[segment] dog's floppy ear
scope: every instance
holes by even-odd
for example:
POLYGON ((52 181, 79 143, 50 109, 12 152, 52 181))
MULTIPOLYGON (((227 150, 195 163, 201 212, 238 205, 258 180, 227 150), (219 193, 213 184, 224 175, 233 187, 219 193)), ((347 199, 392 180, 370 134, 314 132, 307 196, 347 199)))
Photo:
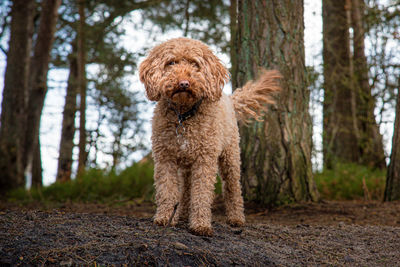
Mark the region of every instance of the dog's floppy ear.
POLYGON ((159 66, 155 64, 155 60, 154 60, 149 56, 140 64, 139 69, 139 74, 140 80, 144 85, 146 90, 146 94, 149 100, 153 101, 157 101, 161 98, 161 94, 158 87, 157 86, 158 82, 161 77, 160 76, 161 73, 159 69, 158 70, 159 66))
POLYGON ((209 87, 206 92, 207 97, 213 101, 217 100, 221 97, 223 88, 225 84, 229 81, 229 73, 225 66, 221 62, 218 57, 217 57, 210 51, 204 55, 204 60, 205 58, 206 63, 203 69, 203 71, 207 79, 210 83, 209 87))

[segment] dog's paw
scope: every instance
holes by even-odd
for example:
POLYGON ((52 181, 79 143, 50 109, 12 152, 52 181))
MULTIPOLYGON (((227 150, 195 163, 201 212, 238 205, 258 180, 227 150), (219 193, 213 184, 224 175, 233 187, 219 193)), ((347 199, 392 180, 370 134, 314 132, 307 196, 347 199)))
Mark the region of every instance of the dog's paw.
POLYGON ((201 226, 197 226, 199 227, 190 227, 190 232, 196 235, 203 236, 207 236, 211 237, 213 235, 213 231, 211 227, 201 226))
POLYGON ((166 226, 168 223, 168 218, 162 217, 156 217, 155 219, 154 217, 153 223, 160 226, 166 226))
MULTIPOLYGON (((153 218, 153 223, 160 226, 167 226, 170 220, 170 218, 168 217, 157 216, 153 218)), ((178 218, 173 218, 170 223, 170 226, 175 226, 178 222, 178 218)))
MULTIPOLYGON (((156 215, 153 220, 154 224, 161 226, 167 226, 170 220, 170 218, 166 216, 158 216, 156 215)), ((176 225, 177 221, 177 218, 173 218, 170 223, 170 226, 172 226, 176 225)))
POLYGON ((244 219, 240 218, 229 218, 227 221, 228 224, 233 227, 240 227, 244 225, 245 221, 244 219))

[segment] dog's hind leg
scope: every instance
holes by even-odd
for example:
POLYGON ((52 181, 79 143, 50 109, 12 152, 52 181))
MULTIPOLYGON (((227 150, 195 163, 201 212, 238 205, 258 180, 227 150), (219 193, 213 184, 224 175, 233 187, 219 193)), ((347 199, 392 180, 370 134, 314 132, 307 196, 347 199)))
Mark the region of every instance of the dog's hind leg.
POLYGON ((240 156, 238 143, 236 143, 228 147, 224 150, 219 159, 219 173, 222 179, 223 187, 223 193, 226 211, 227 219, 227 223, 233 226, 242 226, 245 221, 243 199, 241 192, 240 177, 240 156))

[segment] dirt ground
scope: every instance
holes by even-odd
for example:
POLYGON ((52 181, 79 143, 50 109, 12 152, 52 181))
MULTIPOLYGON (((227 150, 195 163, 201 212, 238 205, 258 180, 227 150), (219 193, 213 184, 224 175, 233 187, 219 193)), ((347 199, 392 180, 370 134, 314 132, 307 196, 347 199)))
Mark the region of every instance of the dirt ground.
POLYGON ((214 209, 214 237, 195 236, 188 232, 185 222, 175 227, 164 228, 153 225, 151 219, 155 208, 153 204, 132 202, 108 204, 64 204, 54 205, 32 204, 23 206, 7 203, 0 203, 0 265, 25 266, 49 265, 68 266, 84 265, 171 266, 299 266, 400 266, 400 202, 387 203, 375 202, 331 202, 298 204, 272 209, 264 209, 253 204, 246 204, 247 222, 243 228, 232 228, 224 223, 223 206, 218 200, 214 209))

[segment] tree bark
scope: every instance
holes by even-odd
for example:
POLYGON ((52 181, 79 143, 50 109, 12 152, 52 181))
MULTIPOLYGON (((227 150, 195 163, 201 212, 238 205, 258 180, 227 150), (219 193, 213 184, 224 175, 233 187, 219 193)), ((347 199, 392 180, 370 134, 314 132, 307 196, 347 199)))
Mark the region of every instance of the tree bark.
POLYGON ((259 67, 262 66, 268 69, 277 69, 284 75, 281 84, 283 89, 277 102, 277 108, 272 108, 265 116, 264 121, 254 123, 248 126, 240 125, 241 143, 242 181, 245 198, 258 201, 268 205, 278 204, 295 201, 317 201, 319 197, 312 174, 311 157, 312 135, 312 125, 308 110, 309 100, 309 92, 306 86, 305 59, 303 37, 304 33, 303 14, 303 0, 267 1, 263 0, 251 1, 238 0, 237 34, 236 38, 237 58, 237 74, 233 78, 233 86, 242 86, 247 81, 256 77, 259 67))
POLYGON ((63 115, 62 128, 59 152, 58 168, 57 173, 56 180, 62 182, 71 180, 72 166, 73 161, 72 158, 74 145, 73 141, 76 129, 75 126, 75 118, 77 107, 78 78, 78 71, 76 53, 76 46, 74 43, 72 46, 73 48, 72 53, 70 56, 70 66, 68 82, 64 108, 63 115))
MULTIPOLYGON (((396 117, 395 119, 393 136, 392 143, 392 148, 390 162, 387 173, 387 177, 384 198, 385 201, 389 201, 400 200, 400 90, 398 90, 397 97, 396 117)), ((400 77, 398 83, 400 89, 400 77)))
POLYGON ((86 145, 86 126, 85 128, 86 120, 86 74, 85 67, 86 63, 85 34, 85 9, 84 0, 79 0, 79 14, 78 39, 78 75, 80 98, 80 116, 79 139, 79 148, 78 171, 78 178, 84 170, 86 165, 87 156, 86 145))
POLYGON ((350 61, 350 49, 349 28, 347 15, 348 7, 345 0, 323 0, 323 49, 324 71, 324 92, 323 115, 323 147, 324 167, 329 168, 333 168, 336 161, 345 162, 359 162, 360 154, 358 143, 358 137, 359 135, 356 118, 356 110, 355 93, 352 88, 350 61))
MULTIPOLYGON (((237 75, 237 48, 236 46, 237 26, 238 28, 237 21, 238 12, 237 7, 237 1, 239 0, 230 0, 230 7, 229 11, 230 19, 230 31, 231 35, 230 46, 231 70, 230 70, 232 77, 236 77, 237 75)), ((232 79, 232 88, 237 88, 237 85, 235 79, 232 79)))
POLYGON ((14 0, 11 13, 11 22, 9 48, 7 56, 7 65, 5 73, 1 118, 0 139, 0 191, 5 192, 15 188, 24 186, 25 184, 23 165, 23 140, 25 128, 27 99, 28 93, 28 80, 31 43, 33 28, 34 0, 14 0))
POLYGON ((34 149, 32 163, 32 187, 34 188, 38 188, 42 187, 43 183, 42 174, 43 171, 41 157, 40 140, 38 140, 38 143, 37 143, 35 148, 34 149))
POLYGON ((375 101, 371 93, 371 88, 369 84, 368 65, 367 59, 365 55, 364 34, 365 30, 363 25, 364 3, 362 0, 351 0, 351 16, 353 32, 353 51, 354 81, 356 100, 356 111, 358 123, 359 135, 359 148, 361 155, 361 163, 364 165, 379 168, 386 168, 385 156, 383 146, 383 140, 379 131, 379 127, 376 121, 374 113, 375 101))
POLYGON ((61 0, 44 0, 42 3, 42 9, 40 17, 40 22, 33 56, 31 60, 29 83, 29 96, 27 114, 26 129, 24 141, 24 154, 23 161, 25 173, 27 175, 32 172, 33 157, 38 143, 39 138, 40 120, 47 91, 47 76, 49 65, 51 48, 53 43, 56 24, 58 16, 58 9, 61 3, 61 0))

